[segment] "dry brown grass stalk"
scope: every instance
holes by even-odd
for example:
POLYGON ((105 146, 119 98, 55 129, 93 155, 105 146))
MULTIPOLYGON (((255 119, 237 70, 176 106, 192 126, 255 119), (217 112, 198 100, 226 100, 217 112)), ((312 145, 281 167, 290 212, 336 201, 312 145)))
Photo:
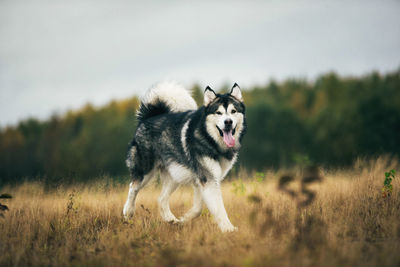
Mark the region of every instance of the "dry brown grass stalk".
MULTIPOLYGON (((246 192, 238 193, 231 182, 224 182, 223 191, 226 208, 233 223, 239 227, 239 232, 222 234, 206 210, 198 219, 183 225, 173 225, 162 222, 158 214, 157 201, 159 188, 151 186, 143 190, 138 197, 136 214, 132 221, 124 222, 121 213, 128 187, 124 186, 104 187, 102 183, 46 191, 43 185, 36 183, 27 183, 14 187, 3 188, 3 192, 9 192, 14 198, 6 202, 10 210, 0 220, 0 266, 64 266, 68 265, 103 266, 294 266, 398 266, 400 262, 400 180, 394 179, 392 197, 386 200, 380 196, 385 171, 391 168, 398 168, 398 162, 381 158, 375 161, 358 163, 354 170, 323 172, 324 182, 309 185, 316 194, 313 202, 300 208, 292 198, 277 187, 281 173, 267 172, 264 181, 255 181, 251 177, 241 177, 246 192)), ((191 207, 191 189, 181 188, 172 196, 171 206, 177 217, 191 207)), ((292 190, 300 190, 300 184, 292 183, 292 190)))

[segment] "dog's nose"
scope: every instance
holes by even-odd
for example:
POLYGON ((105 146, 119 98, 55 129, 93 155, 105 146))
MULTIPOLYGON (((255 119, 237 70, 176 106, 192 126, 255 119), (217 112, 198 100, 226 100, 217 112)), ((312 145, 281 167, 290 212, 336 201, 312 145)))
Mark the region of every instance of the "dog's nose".
POLYGON ((232 126, 233 121, 230 119, 226 119, 224 122, 225 126, 232 126))

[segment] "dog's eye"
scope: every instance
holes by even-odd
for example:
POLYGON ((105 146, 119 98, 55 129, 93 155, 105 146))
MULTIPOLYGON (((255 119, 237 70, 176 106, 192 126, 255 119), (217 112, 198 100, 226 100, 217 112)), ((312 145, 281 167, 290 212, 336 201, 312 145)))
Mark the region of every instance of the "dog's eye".
POLYGON ((237 112, 237 111, 233 109, 231 112, 233 114, 237 112))
POLYGON ((223 114, 219 111, 217 111, 216 113, 217 115, 221 115, 223 114))

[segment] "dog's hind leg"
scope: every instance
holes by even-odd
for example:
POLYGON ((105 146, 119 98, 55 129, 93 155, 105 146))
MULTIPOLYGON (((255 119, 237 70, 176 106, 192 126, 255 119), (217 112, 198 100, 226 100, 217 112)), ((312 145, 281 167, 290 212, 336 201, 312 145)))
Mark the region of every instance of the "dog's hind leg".
POLYGON ((180 222, 173 214, 170 209, 169 202, 170 195, 178 188, 179 184, 173 180, 171 176, 166 172, 162 173, 163 178, 162 179, 162 188, 161 193, 158 200, 159 208, 162 219, 167 222, 171 222, 175 223, 180 222))
POLYGON ((130 183, 128 197, 123 209, 123 214, 126 220, 127 219, 132 218, 135 212, 135 203, 137 195, 141 188, 143 188, 153 177, 153 172, 148 173, 150 174, 145 175, 141 181, 137 179, 135 179, 130 183))
POLYGON ((191 209, 182 217, 180 219, 182 222, 189 221, 199 216, 200 215, 202 210, 203 204, 201 193, 199 186, 195 185, 193 185, 194 194, 193 199, 193 205, 191 209))
POLYGON ((126 163, 130 171, 132 179, 132 182, 130 183, 128 197, 123 209, 123 214, 126 220, 134 215, 135 209, 135 202, 138 192, 153 178, 155 173, 158 169, 154 164, 154 159, 152 156, 152 150, 148 148, 144 147, 138 147, 138 146, 135 140, 133 140, 131 148, 129 149, 128 156, 126 163))

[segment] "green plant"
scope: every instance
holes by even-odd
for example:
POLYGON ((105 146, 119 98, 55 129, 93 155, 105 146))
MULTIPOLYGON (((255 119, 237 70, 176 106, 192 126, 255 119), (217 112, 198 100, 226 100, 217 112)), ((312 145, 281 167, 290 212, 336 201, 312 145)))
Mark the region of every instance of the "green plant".
POLYGON ((385 172, 385 176, 384 185, 382 189, 382 197, 384 198, 388 198, 390 197, 393 190, 393 187, 391 183, 392 181, 395 177, 396 171, 393 169, 388 172, 385 172))
POLYGON ((264 181, 265 177, 265 173, 261 172, 256 172, 252 180, 251 181, 252 190, 252 194, 256 194, 260 184, 264 181))
POLYGON ((254 179, 256 181, 260 183, 263 181, 264 181, 265 177, 265 174, 262 172, 256 172, 254 179))
POLYGON ((242 180, 243 179, 239 179, 236 181, 232 182, 232 186, 233 186, 232 192, 233 192, 237 195, 245 195, 247 190, 246 189, 246 188, 242 180))

